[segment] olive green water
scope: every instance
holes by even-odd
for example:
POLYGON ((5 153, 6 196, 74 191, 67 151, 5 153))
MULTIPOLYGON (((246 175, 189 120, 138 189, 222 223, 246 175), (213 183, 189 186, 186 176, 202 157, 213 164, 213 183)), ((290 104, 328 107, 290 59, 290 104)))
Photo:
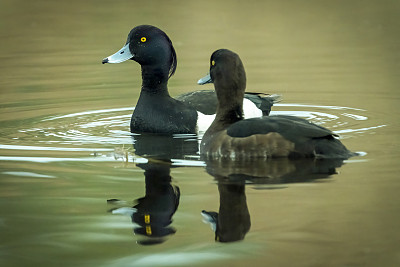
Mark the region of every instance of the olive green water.
POLYGON ((314 266, 398 266, 400 262, 400 233, 398 229, 400 214, 399 148, 400 52, 400 1, 64 1, 35 1, 1 0, 0 5, 0 108, 0 266, 314 266), (130 29, 139 24, 152 24, 164 30, 172 40, 178 55, 178 70, 169 83, 171 96, 197 89, 212 88, 196 86, 196 81, 208 71, 209 55, 218 48, 228 48, 240 54, 247 72, 247 90, 281 94, 284 100, 273 109, 276 114, 296 114, 338 132, 349 150, 366 152, 364 156, 322 167, 315 162, 294 162, 281 161, 270 163, 251 162, 241 167, 202 162, 198 159, 196 137, 177 136, 169 140, 148 140, 129 136, 129 119, 138 98, 141 81, 139 64, 130 61, 119 64, 102 65, 101 60, 121 48, 130 29), (201 210, 219 212, 219 242, 208 225, 202 222, 201 210), (147 164, 142 155, 172 152, 172 165, 151 159, 147 164), (142 228, 127 215, 137 203, 137 214, 142 214, 142 228), (168 222, 154 227, 153 221, 161 217, 168 222), (161 242, 153 245, 143 245, 150 241, 161 242))

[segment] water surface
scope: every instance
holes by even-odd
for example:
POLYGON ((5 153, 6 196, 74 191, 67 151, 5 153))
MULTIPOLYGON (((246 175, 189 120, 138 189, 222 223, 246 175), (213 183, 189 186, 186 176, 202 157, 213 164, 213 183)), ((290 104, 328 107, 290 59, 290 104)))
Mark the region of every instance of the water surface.
POLYGON ((400 263, 398 222, 399 218, 399 129, 400 39, 398 32, 400 25, 398 1, 306 1, 166 1, 6 1, 0 10, 1 62, 0 97, 0 265, 5 266, 218 266, 222 264, 232 266, 396 266, 400 263), (342 162, 294 161, 255 162, 239 165, 200 161, 197 150, 198 137, 177 135, 172 138, 150 138, 129 134, 129 120, 140 91, 140 67, 134 62, 102 66, 101 60, 121 48, 131 27, 140 24, 151 24, 160 27, 171 37, 178 55, 178 70, 169 83, 170 95, 211 87, 198 87, 195 82, 208 71, 209 55, 218 48, 228 48, 240 54, 248 76, 247 90, 281 94, 284 100, 273 108, 273 113, 297 115, 336 131, 349 150, 366 152, 364 156, 342 162))

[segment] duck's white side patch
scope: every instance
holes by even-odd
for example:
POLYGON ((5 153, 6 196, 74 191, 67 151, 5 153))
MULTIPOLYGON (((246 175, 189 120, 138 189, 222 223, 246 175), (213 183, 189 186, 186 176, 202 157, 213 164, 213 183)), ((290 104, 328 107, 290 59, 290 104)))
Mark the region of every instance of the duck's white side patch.
MULTIPOLYGON (((214 120, 215 118, 215 114, 211 115, 207 115, 197 111, 198 116, 197 123, 197 129, 199 135, 203 135, 205 132, 210 126, 214 120)), ((247 99, 243 99, 243 107, 244 119, 259 117, 263 116, 262 112, 254 103, 247 99)))
POLYGON ((243 101, 243 108, 244 118, 246 119, 251 118, 262 117, 262 112, 254 103, 249 100, 245 98, 243 101))
POLYGON ((205 132, 210 126, 214 120, 215 118, 215 114, 211 115, 207 115, 197 111, 198 115, 197 123, 198 133, 199 135, 203 135, 205 132))

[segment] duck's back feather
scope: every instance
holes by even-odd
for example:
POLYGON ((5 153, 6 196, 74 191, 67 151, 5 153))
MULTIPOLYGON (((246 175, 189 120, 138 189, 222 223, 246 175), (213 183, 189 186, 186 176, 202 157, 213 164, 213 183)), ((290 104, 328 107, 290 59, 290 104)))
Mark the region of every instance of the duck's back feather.
POLYGON ((255 134, 267 134, 271 132, 278 132, 287 139, 293 141, 302 137, 309 138, 332 138, 336 136, 332 131, 303 119, 291 116, 280 115, 278 116, 274 116, 242 120, 235 123, 228 127, 227 132, 231 137, 246 137, 255 134))
POLYGON ((174 98, 187 104, 188 104, 193 107, 198 111, 206 115, 210 115, 215 114, 218 101, 214 90, 198 90, 200 91, 195 91, 182 94, 174 98))
MULTIPOLYGON (((247 139, 253 136, 260 138, 268 138, 270 140, 275 140, 281 143, 285 140, 293 144, 294 148, 285 150, 288 157, 308 157, 331 158, 347 158, 355 155, 348 151, 344 145, 338 140, 333 132, 321 126, 311 123, 306 120, 300 118, 289 116, 269 116, 271 117, 256 118, 238 121, 227 128, 226 135, 234 139, 247 139)), ((280 153, 271 156, 281 156, 280 153)), ((279 144, 281 148, 286 146, 279 144)))
MULTIPOLYGON (((215 114, 216 112, 218 102, 216 94, 214 90, 200 90, 182 94, 174 98, 192 106, 198 111, 204 114, 208 115, 215 114)), ((263 116, 268 116, 274 103, 280 102, 280 95, 271 95, 260 93, 245 93, 245 99, 249 100, 261 111, 263 116)), ((244 112, 246 113, 246 109, 244 112)))

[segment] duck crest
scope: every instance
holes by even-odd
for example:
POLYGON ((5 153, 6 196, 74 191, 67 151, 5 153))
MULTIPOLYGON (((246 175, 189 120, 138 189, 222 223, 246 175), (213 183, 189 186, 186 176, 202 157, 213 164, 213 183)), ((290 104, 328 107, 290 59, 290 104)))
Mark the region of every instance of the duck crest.
POLYGON ((177 66, 177 58, 175 50, 172 44, 172 42, 166 34, 164 32, 164 34, 170 45, 171 51, 171 58, 170 63, 169 74, 168 78, 172 77, 174 74, 176 70, 177 66))
POLYGON ((171 40, 165 32, 158 28, 150 25, 147 26, 151 27, 153 31, 154 30, 160 33, 167 41, 169 45, 170 51, 169 67, 168 78, 172 77, 174 74, 176 70, 177 66, 177 57, 176 52, 173 45, 171 40))
POLYGON ((171 40, 165 32, 158 28, 151 25, 144 25, 142 26, 147 26, 149 31, 153 31, 157 32, 166 39, 170 49, 169 69, 168 75, 168 79, 173 76, 176 70, 177 66, 177 57, 176 52, 173 45, 171 40))

